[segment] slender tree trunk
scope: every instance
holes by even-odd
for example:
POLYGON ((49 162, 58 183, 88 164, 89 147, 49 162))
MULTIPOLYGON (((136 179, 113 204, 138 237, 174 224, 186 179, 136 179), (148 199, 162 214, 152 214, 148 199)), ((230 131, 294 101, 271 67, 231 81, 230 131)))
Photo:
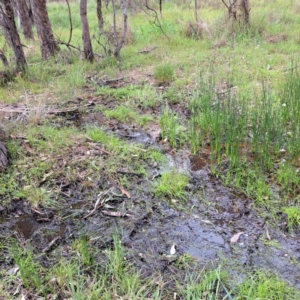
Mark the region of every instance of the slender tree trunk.
POLYGON ((98 26, 101 31, 103 28, 104 22, 102 12, 102 0, 96 0, 97 4, 97 10, 98 26))
POLYGON ((13 0, 13 4, 14 2, 15 9, 18 13, 18 18, 20 21, 21 26, 23 29, 23 33, 25 38, 28 39, 33 39, 34 37, 32 27, 33 24, 32 24, 29 13, 29 9, 27 5, 26 0, 13 0))
POLYGON ((40 42, 40 47, 43 60, 47 60, 56 53, 59 49, 56 41, 55 41, 50 22, 47 11, 46 4, 46 0, 30 0, 34 21, 37 31, 40 42))
POLYGON ((31 25, 34 26, 34 21, 31 5, 30 0, 25 0, 26 4, 27 4, 28 10, 29 18, 31 22, 31 25))
MULTIPOLYGON (((114 10, 114 32, 116 41, 116 45, 114 55, 118 60, 119 66, 121 61, 120 52, 122 47, 125 41, 126 36, 127 32, 127 20, 128 16, 127 13, 126 0, 121 0, 121 7, 123 14, 123 31, 120 39, 118 39, 118 36, 116 30, 116 21, 115 8, 113 4, 114 10)), ((114 0, 113 1, 112 3, 114 4, 114 0)))
POLYGON ((6 67, 10 66, 9 65, 8 61, 3 51, 0 49, 0 60, 1 60, 3 65, 6 67))
POLYGON ((249 24, 250 17, 249 0, 241 0, 241 8, 243 16, 244 21, 246 25, 249 24))
POLYGON ((80 14, 82 26, 82 36, 83 46, 84 50, 85 58, 91 62, 93 62, 94 58, 91 41, 89 28, 87 16, 87 1, 85 0, 80 0, 80 14))
MULTIPOLYGON (((11 48, 12 46, 10 36, 8 29, 5 24, 5 13, 2 7, 0 10, 0 24, 1 30, 6 41, 11 48)), ((1 2, 2 4, 3 2, 4 1, 0 0, 0 4, 1 6, 1 2)))
POLYGON ((198 0, 194 0, 194 4, 195 16, 195 20, 198 24, 199 23, 198 14, 198 0))
POLYGON ((27 67, 27 65, 23 49, 21 44, 19 35, 15 23, 13 9, 10 0, 0 0, 3 5, 0 5, 0 22, 4 29, 5 37, 8 41, 9 43, 12 47, 15 55, 17 68, 17 71, 24 71, 27 67))
POLYGON ((8 156, 7 150, 2 142, 0 142, 0 172, 4 170, 7 166, 8 164, 8 160, 7 156, 8 156))

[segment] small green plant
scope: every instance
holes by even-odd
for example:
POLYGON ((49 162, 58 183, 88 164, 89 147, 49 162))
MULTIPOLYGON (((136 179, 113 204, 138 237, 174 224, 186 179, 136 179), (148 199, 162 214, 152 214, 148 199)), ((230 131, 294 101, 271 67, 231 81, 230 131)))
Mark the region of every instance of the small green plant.
POLYGON ((166 161, 166 157, 160 152, 155 150, 153 150, 150 152, 150 156, 154 162, 158 163, 162 163, 166 161))
POLYGON ((162 64, 155 67, 154 72, 154 78, 158 81, 169 83, 170 82, 174 79, 174 69, 170 64, 166 63, 167 64, 162 64))
POLYGON ((73 242, 73 248, 77 251, 79 252, 80 257, 83 262, 85 266, 90 266, 92 262, 92 258, 90 254, 88 245, 87 238, 85 237, 81 237, 81 238, 73 242))
POLYGON ((226 287, 225 281, 226 283, 227 274, 219 268, 217 269, 206 272, 202 271, 200 275, 196 276, 188 276, 186 279, 187 282, 186 285, 182 286, 178 283, 180 293, 184 299, 196 300, 197 299, 205 299, 210 300, 221 299, 223 300, 228 299, 232 299, 231 294, 226 287))
POLYGON ((28 288, 29 287, 33 287, 37 289, 37 291, 41 292, 43 288, 42 283, 42 281, 40 273, 41 266, 34 260, 34 254, 31 248, 22 248, 15 242, 13 242, 11 247, 10 250, 12 256, 16 264, 19 268, 21 277, 24 285, 28 288))
POLYGON ((112 151, 112 150, 117 151, 119 152, 121 149, 121 147, 123 144, 121 140, 114 136, 106 133, 105 131, 100 128, 96 127, 88 127, 86 131, 88 136, 94 141, 92 142, 96 142, 104 145, 107 150, 112 151))
POLYGON ((134 110, 128 107, 122 105, 112 110, 104 110, 103 112, 106 117, 110 119, 111 118, 117 119, 119 121, 124 123, 127 122, 135 122, 140 125, 144 125, 151 120, 151 118, 147 116, 141 115, 141 116, 137 114, 134 110))
POLYGON ((238 300, 249 299, 269 299, 284 300, 289 299, 294 300, 299 299, 300 293, 294 289, 290 287, 284 282, 273 275, 262 272, 258 272, 250 277, 248 277, 242 285, 238 286, 238 296, 234 298, 238 300))
POLYGON ((155 190, 155 194, 158 196, 163 196, 171 198, 185 200, 187 195, 187 193, 185 189, 188 183, 188 178, 186 174, 180 173, 175 169, 171 170, 173 171, 163 173, 161 178, 158 184, 156 185, 155 190))
POLYGON ((23 197, 27 199, 33 207, 37 207, 38 205, 42 205, 45 207, 51 207, 53 208, 58 206, 58 204, 55 200, 54 195, 53 193, 46 190, 45 188, 41 187, 42 188, 33 185, 31 186, 25 186, 21 192, 23 197))
POLYGON ((283 212, 287 215, 288 223, 288 227, 291 232, 296 229, 300 227, 300 207, 296 206, 292 206, 288 207, 284 207, 283 209, 283 212))
POLYGON ((141 106, 144 108, 151 108, 155 107, 157 103, 161 100, 159 95, 153 87, 147 84, 143 88, 138 90, 136 95, 137 95, 138 100, 141 102, 141 106))
POLYGON ((179 146, 183 144, 185 138, 184 135, 184 127, 180 125, 179 119, 175 113, 171 112, 169 108, 167 106, 164 110, 163 114, 161 115, 160 120, 161 134, 163 139, 167 138, 173 148, 174 147, 179 146))
POLYGON ((196 262, 196 258, 186 253, 184 254, 179 256, 177 260, 176 259, 176 264, 177 268, 183 270, 188 269, 196 262))
POLYGON ((96 94, 101 95, 106 95, 121 101, 126 100, 136 99, 137 98, 137 94, 140 89, 140 87, 133 85, 128 85, 128 86, 117 88, 119 89, 114 89, 107 87, 102 87, 97 90, 96 94))
POLYGON ((169 101, 169 103, 173 103, 174 104, 178 103, 183 102, 182 96, 182 92, 174 88, 170 87, 166 92, 164 95, 169 101))

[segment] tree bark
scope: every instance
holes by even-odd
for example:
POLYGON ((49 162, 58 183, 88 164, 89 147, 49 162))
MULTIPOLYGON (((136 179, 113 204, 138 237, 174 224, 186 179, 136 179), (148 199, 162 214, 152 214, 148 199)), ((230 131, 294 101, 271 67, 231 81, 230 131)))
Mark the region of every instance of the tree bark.
POLYGON ((48 60, 52 55, 53 57, 58 50, 59 52, 59 48, 56 41, 55 41, 50 22, 47 11, 46 4, 46 0, 30 0, 34 21, 37 31, 40 42, 40 47, 43 59, 48 60))
POLYGON ((23 29, 23 33, 25 38, 28 39, 33 39, 34 37, 32 27, 32 22, 30 18, 29 10, 26 0, 13 0, 15 8, 18 13, 18 17, 20 21, 21 26, 23 29))
POLYGON ((241 0, 241 7, 244 21, 246 25, 249 24, 250 17, 249 0, 241 0))
POLYGON ((82 26, 82 36, 83 46, 84 50, 85 58, 91 62, 93 62, 94 58, 91 41, 89 28, 87 16, 87 1, 85 0, 80 0, 80 14, 82 26))
POLYGON ((9 65, 8 61, 3 51, 0 49, 0 60, 1 60, 3 65, 6 67, 10 66, 9 65))
POLYGON ((127 32, 127 20, 128 16, 127 13, 126 0, 121 0, 121 7, 123 14, 123 31, 120 39, 119 41, 118 36, 116 30, 116 19, 115 12, 114 1, 111 3, 113 3, 114 11, 114 32, 116 41, 116 45, 114 55, 118 60, 119 64, 120 64, 121 59, 120 54, 121 48, 122 48, 125 41, 126 36, 127 32))
POLYGON ((7 151, 5 147, 1 141, 0 143, 0 172, 4 170, 7 166, 8 164, 7 151))
POLYGON ((97 4, 97 10, 98 26, 101 31, 103 28, 104 23, 102 11, 102 0, 96 0, 97 4))
POLYGON ((4 33, 5 37, 10 45, 12 46, 14 53, 16 59, 17 71, 24 71, 27 67, 27 65, 23 49, 21 43, 19 35, 15 23, 13 9, 10 0, 1 0, 0 2, 4 4, 2 5, 4 6, 0 5, 0 22, 2 26, 4 29, 4 33))

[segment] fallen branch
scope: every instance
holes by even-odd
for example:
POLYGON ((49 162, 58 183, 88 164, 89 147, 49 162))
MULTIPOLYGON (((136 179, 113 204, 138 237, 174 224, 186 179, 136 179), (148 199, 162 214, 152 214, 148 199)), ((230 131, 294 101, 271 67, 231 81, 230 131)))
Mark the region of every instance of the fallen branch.
POLYGON ((97 195, 97 199, 93 209, 85 216, 82 218, 85 219, 92 215, 96 210, 104 205, 104 203, 110 201, 112 199, 112 195, 110 195, 111 189, 111 188, 103 192, 101 192, 97 195), (108 196, 106 200, 105 196, 108 196))
MULTIPOLYGON (((59 114, 76 112, 80 109, 83 109, 88 107, 94 105, 94 103, 90 103, 85 105, 80 106, 67 108, 63 109, 51 109, 47 111, 45 111, 45 114, 59 114)), ((18 108, 8 107, 0 107, 0 112, 9 113, 26 113, 39 110, 38 108, 16 107, 18 108)))
POLYGON ((156 46, 146 49, 143 50, 138 52, 138 53, 143 54, 147 54, 156 49, 158 47, 156 46))
POLYGON ((108 151, 104 150, 106 149, 101 148, 97 145, 94 143, 88 142, 88 145, 94 148, 95 149, 96 149, 106 154, 111 155, 112 153, 108 151))
POLYGON ((48 252, 53 245, 54 245, 57 240, 61 239, 61 237, 59 236, 55 238, 48 244, 49 245, 42 250, 43 254, 44 252, 48 252))
POLYGON ((131 172, 123 171, 120 170, 116 172, 119 174, 128 175, 130 175, 139 177, 143 177, 143 174, 131 172))

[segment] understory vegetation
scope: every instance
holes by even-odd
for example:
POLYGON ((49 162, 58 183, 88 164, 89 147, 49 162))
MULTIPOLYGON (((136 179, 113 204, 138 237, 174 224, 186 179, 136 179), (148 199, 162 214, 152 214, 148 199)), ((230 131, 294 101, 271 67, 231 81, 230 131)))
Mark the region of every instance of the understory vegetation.
MULTIPOLYGON (((0 132, 4 132, 4 142, 9 153, 10 164, 0 177, 0 299, 237 299, 300 299, 299 285, 295 286, 270 269, 247 266, 239 278, 241 265, 232 265, 233 255, 218 259, 205 266, 189 253, 170 254, 170 248, 162 254, 164 264, 151 272, 140 267, 146 260, 141 252, 134 252, 132 244, 124 239, 127 219, 136 218, 140 232, 146 231, 145 215, 157 217, 159 209, 167 204, 166 215, 171 211, 195 217, 195 201, 209 203, 214 201, 205 197, 201 180, 196 184, 184 162, 179 167, 169 158, 179 156, 185 161, 190 161, 190 157, 200 157, 211 178, 247 200, 251 209, 263 219, 268 228, 280 228, 284 236, 298 237, 300 226, 300 74, 299 66, 300 28, 300 1, 251 1, 250 23, 246 26, 229 18, 221 0, 201 1, 198 11, 199 20, 195 22, 192 1, 164 1, 160 26, 152 22, 155 15, 147 14, 138 6, 129 9, 128 30, 119 64, 109 49, 111 5, 103 10, 108 32, 98 33, 95 1, 88 1, 88 15, 95 57, 93 64, 84 60, 80 51, 60 45, 58 54, 47 61, 41 61, 38 38, 33 41, 22 40, 29 70, 8 82, 2 82, 0 89, 0 132), (50 234, 41 240, 27 237, 9 217, 10 211, 15 219, 20 215, 35 215, 37 231, 42 231, 42 225, 50 220, 57 225, 60 221, 65 226, 56 237, 50 234), (100 207, 104 216, 122 220, 110 222, 113 229, 102 228, 92 231, 98 221, 94 215, 100 207), (90 231, 82 232, 83 222, 89 222, 90 231), (57 246, 63 235, 61 231, 68 232, 62 245, 57 246), (9 227, 2 226, 8 219, 13 225, 9 227)), ((55 36, 64 42, 69 36, 68 6, 63 2, 51 0, 48 4, 48 12, 55 36)), ((81 28, 78 1, 70 1, 73 26, 72 45, 81 46, 81 28)), ((117 25, 122 28, 121 15, 117 15, 117 25)), ((8 60, 13 61, 13 54, 8 49, 8 60)), ((293 264, 299 267, 299 258, 293 258, 293 264)), ((159 4, 152 2, 153 7, 159 12, 159 4)), ((274 242, 267 238, 266 245, 274 242)))

